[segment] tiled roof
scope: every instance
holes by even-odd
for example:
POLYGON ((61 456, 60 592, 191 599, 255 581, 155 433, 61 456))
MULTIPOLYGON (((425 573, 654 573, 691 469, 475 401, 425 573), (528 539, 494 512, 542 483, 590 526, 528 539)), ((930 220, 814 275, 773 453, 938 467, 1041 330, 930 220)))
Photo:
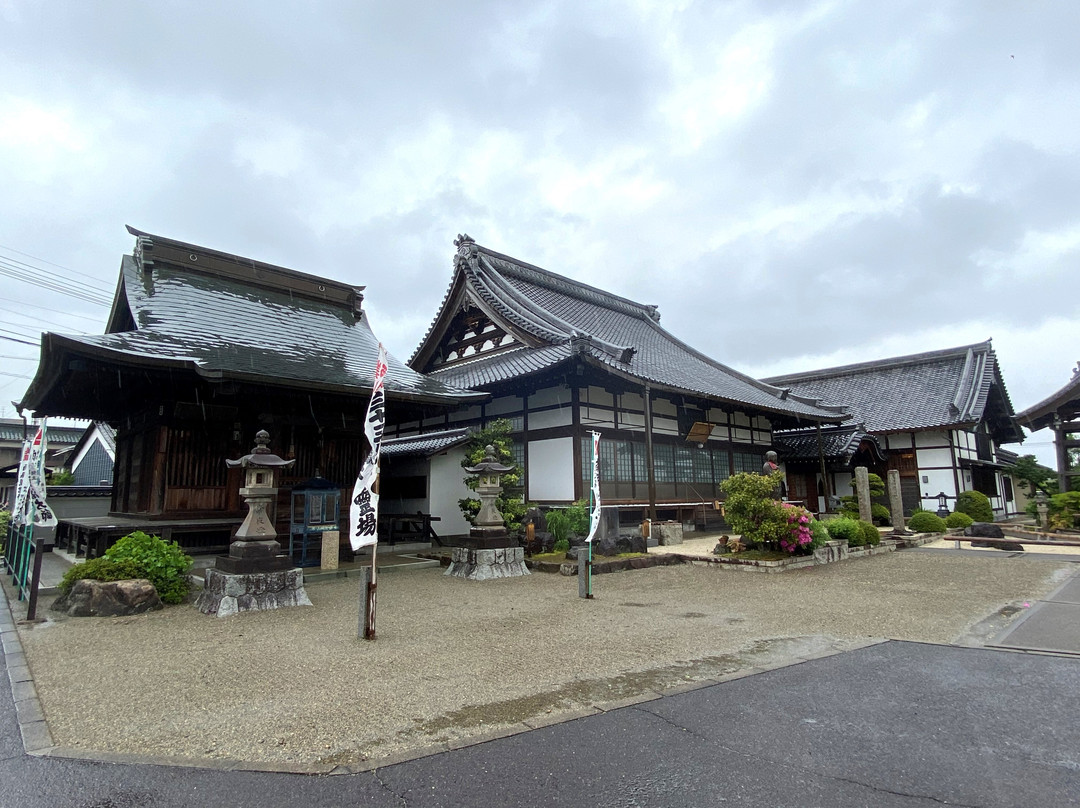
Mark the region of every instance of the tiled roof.
MULTIPOLYGON (((55 449, 59 446, 75 446, 82 434, 84 429, 77 427, 67 427, 49 426, 47 430, 47 440, 50 447, 55 449)), ((0 424, 0 441, 21 443, 24 439, 24 427, 22 419, 1 419, 0 424)), ((26 426, 26 435, 32 439, 38 426, 29 421, 26 426)))
MULTIPOLYGON (((788 432, 773 432, 773 444, 781 459, 786 460, 816 460, 820 457, 817 430, 799 430, 788 432)), ((865 431, 858 427, 844 427, 840 428, 823 428, 821 434, 821 450, 825 457, 849 459, 856 451, 863 440, 869 437, 865 431)))
POLYGON ((467 427, 456 429, 383 440, 380 454, 388 456, 423 456, 428 457, 463 443, 468 439, 470 431, 467 427))
MULTIPOLYGON (((1012 410, 990 341, 956 348, 808 372, 772 377, 764 380, 780 387, 789 388, 800 395, 817 398, 828 404, 846 405, 852 415, 844 424, 852 425, 861 423, 869 433, 933 429, 976 423, 986 415, 992 387, 998 387, 1002 408, 1011 416, 1012 410)), ((1018 433, 1017 428, 1004 425, 1004 431, 1018 433)), ((1011 439, 1023 439, 1014 434, 1011 439)))
POLYGON ((1058 410, 1069 405, 1076 407, 1080 399, 1080 362, 1071 379, 1066 385, 1042 401, 1026 409, 1017 415, 1017 420, 1034 431, 1052 425, 1054 417, 1058 410))
POLYGON ((660 327, 657 308, 630 301, 476 245, 470 238, 461 236, 454 280, 435 322, 411 360, 416 368, 427 370, 432 377, 457 386, 480 389, 565 362, 575 355, 625 378, 707 398, 758 409, 800 420, 834 422, 842 418, 843 408, 820 407, 812 398, 787 395, 784 391, 746 376, 696 351, 660 327), (446 313, 462 305, 467 299, 499 322, 523 344, 443 367, 421 367, 442 335, 437 325, 446 321, 446 313))
MULTIPOLYGON (((80 337, 51 335, 44 337, 66 348, 124 362, 186 367, 209 379, 231 378, 252 379, 276 384, 361 394, 372 386, 379 343, 360 308, 361 290, 312 276, 133 231, 139 238, 135 254, 123 257, 120 283, 110 320, 110 334, 80 337)), ((453 388, 438 380, 426 378, 391 356, 385 383, 387 396, 452 403, 485 397, 477 392, 453 388)), ((26 396, 29 409, 45 394, 37 387, 52 377, 41 367, 26 396)))

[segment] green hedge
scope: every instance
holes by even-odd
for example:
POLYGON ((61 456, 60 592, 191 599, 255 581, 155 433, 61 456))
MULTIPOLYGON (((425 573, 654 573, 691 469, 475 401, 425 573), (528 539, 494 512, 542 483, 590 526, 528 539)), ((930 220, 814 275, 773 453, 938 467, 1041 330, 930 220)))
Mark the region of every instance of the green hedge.
POLYGON ((944 520, 935 514, 925 511, 921 511, 913 514, 907 526, 911 531, 921 533, 928 533, 945 532, 946 528, 946 524, 944 520))
POLYGON ((965 528, 973 524, 975 520, 966 513, 958 511, 952 513, 945 519, 945 523, 948 528, 965 528))
POLYGON ((989 497, 977 491, 963 491, 957 498, 955 512, 965 513, 977 522, 994 522, 994 516, 989 497))
POLYGON ((148 579, 155 587, 162 602, 172 604, 180 603, 188 593, 190 584, 187 574, 192 564, 192 558, 185 554, 176 542, 168 542, 139 530, 122 538, 106 551, 104 556, 74 565, 67 571, 60 585, 61 590, 67 593, 77 580, 86 579, 108 581, 141 578, 148 579))

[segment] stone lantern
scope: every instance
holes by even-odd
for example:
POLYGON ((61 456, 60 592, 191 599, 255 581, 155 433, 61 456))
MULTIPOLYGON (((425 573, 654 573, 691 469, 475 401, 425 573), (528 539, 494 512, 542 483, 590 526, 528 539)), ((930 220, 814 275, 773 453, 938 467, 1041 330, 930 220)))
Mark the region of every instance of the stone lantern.
POLYGON ((1038 490, 1034 498, 1036 505, 1038 526, 1045 531, 1048 527, 1048 498, 1045 492, 1038 490))
POLYGON ((467 472, 478 475, 477 493, 482 504, 464 546, 453 548, 450 565, 445 574, 454 577, 461 577, 473 580, 520 576, 530 574, 524 563, 524 549, 516 544, 507 533, 504 518, 494 504, 502 491, 501 479, 515 467, 501 464, 496 459, 494 446, 487 445, 483 460, 475 466, 465 468, 467 472))
POLYGON ((215 558, 215 568, 207 568, 204 589, 196 604, 203 613, 227 616, 240 611, 277 609, 284 606, 311 605, 303 586, 302 570, 293 566, 291 557, 282 554, 273 523, 267 511, 276 498, 278 491, 275 482, 276 470, 291 467, 296 460, 285 460, 270 451, 268 431, 260 430, 256 435, 256 445, 249 454, 237 460, 226 460, 227 466, 244 468, 245 480, 240 492, 248 508, 247 516, 237 531, 226 555, 215 558))

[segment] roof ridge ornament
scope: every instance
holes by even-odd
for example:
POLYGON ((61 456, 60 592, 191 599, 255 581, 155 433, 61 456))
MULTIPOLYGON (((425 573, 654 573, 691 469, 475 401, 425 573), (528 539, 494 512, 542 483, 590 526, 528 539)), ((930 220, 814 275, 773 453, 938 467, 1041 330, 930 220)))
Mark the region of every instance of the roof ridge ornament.
POLYGON ((474 239, 467 234, 458 234, 453 243, 457 250, 455 258, 455 268, 462 268, 465 263, 475 269, 478 263, 479 249, 474 239))

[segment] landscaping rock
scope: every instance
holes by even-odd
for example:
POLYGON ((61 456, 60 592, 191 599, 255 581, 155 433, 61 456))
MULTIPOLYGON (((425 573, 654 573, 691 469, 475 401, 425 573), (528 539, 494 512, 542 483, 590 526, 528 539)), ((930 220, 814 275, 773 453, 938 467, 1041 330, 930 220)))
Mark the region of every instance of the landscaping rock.
POLYGON ((994 539, 1000 539, 1005 538, 1004 534, 1000 526, 996 524, 983 522, 975 522, 964 529, 964 536, 994 539))
POLYGON ((154 586, 147 579, 134 579, 107 582, 85 579, 76 582, 68 593, 58 598, 52 605, 52 609, 74 617, 105 616, 124 616, 144 613, 148 611, 162 609, 163 605, 154 586))
POLYGON ((594 555, 614 556, 625 553, 643 553, 647 552, 646 540, 642 536, 619 535, 615 537, 606 537, 594 540, 593 545, 594 555))

